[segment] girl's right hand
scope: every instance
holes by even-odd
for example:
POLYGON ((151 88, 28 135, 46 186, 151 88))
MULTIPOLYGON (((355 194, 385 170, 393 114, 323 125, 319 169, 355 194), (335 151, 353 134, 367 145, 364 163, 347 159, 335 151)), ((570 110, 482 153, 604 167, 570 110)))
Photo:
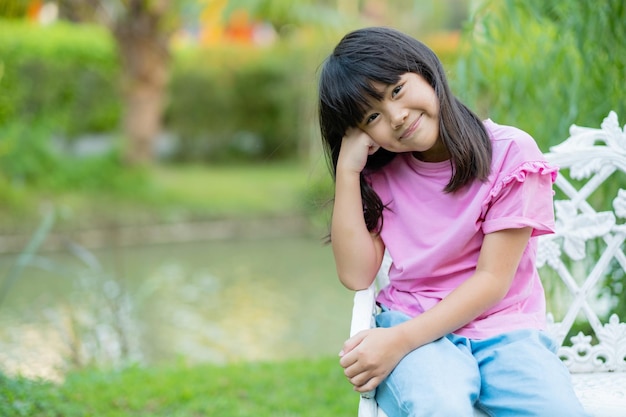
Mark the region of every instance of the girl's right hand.
POLYGON ((374 390, 393 370, 400 361, 410 350, 405 340, 403 334, 397 326, 390 328, 375 328, 362 331, 353 336, 344 343, 340 356, 340 364, 344 369, 344 373, 356 391, 363 393, 374 390))
POLYGON ((364 169, 368 156, 374 154, 380 147, 372 139, 369 135, 359 128, 349 128, 343 138, 337 164, 337 171, 348 170, 346 171, 359 173, 364 169))

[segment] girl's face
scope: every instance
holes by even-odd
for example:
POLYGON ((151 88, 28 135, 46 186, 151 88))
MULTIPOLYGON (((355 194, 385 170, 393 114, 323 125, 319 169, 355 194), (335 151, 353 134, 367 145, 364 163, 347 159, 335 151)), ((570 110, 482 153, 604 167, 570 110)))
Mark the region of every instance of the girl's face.
POLYGON ((372 100, 371 105, 358 127, 367 133, 378 146, 395 153, 410 152, 419 159, 428 162, 439 162, 449 159, 449 155, 439 135, 439 102, 434 90, 422 76, 409 72, 402 75, 398 83, 390 85, 374 82, 373 87, 379 91, 383 97, 382 101, 372 100))

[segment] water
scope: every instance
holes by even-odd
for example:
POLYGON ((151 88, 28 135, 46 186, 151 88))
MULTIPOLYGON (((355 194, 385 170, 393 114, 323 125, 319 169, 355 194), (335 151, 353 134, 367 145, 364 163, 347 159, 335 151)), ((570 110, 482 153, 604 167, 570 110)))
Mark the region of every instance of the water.
MULTIPOLYGON (((89 364, 118 364, 126 362, 156 363, 174 361, 221 363, 254 360, 280 360, 289 358, 336 355, 349 331, 352 294, 337 282, 330 247, 313 238, 299 237, 278 237, 269 239, 245 239, 117 248, 71 254, 67 251, 45 254, 25 269, 0 307, 0 367, 4 372, 59 379, 67 368, 89 364)), ((0 256, 0 282, 4 279, 16 256, 0 256)))

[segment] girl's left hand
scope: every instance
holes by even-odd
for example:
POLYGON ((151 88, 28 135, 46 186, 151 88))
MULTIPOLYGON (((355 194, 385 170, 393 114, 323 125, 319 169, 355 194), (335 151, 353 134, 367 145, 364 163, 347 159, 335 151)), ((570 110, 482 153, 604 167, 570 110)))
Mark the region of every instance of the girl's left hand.
POLYGON ((404 345, 397 328, 375 328, 359 332, 344 343, 343 349, 340 353, 340 364, 344 369, 344 373, 357 392, 365 392, 373 390, 388 376, 398 363, 408 352, 404 345))

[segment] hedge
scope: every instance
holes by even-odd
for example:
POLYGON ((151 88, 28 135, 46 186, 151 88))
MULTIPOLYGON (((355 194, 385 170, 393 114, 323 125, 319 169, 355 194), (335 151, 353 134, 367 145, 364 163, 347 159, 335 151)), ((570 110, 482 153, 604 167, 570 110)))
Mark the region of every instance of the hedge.
MULTIPOLYGON (((168 104, 164 114, 165 130, 178 144, 170 157, 183 160, 254 159, 282 159, 294 156, 305 131, 309 133, 313 115, 311 97, 315 83, 315 64, 306 58, 311 55, 307 48, 285 45, 264 49, 241 45, 232 45, 219 48, 174 51, 168 95, 168 104)), ((42 126, 46 143, 51 137, 67 145, 83 135, 118 132, 122 113, 117 80, 120 72, 113 40, 109 33, 101 27, 63 23, 43 27, 19 21, 4 20, 0 22, 0 60, 4 69, 0 84, 0 133, 6 141, 6 129, 25 132, 29 130, 14 127, 42 126)), ((29 136, 18 141, 36 140, 29 136)))

